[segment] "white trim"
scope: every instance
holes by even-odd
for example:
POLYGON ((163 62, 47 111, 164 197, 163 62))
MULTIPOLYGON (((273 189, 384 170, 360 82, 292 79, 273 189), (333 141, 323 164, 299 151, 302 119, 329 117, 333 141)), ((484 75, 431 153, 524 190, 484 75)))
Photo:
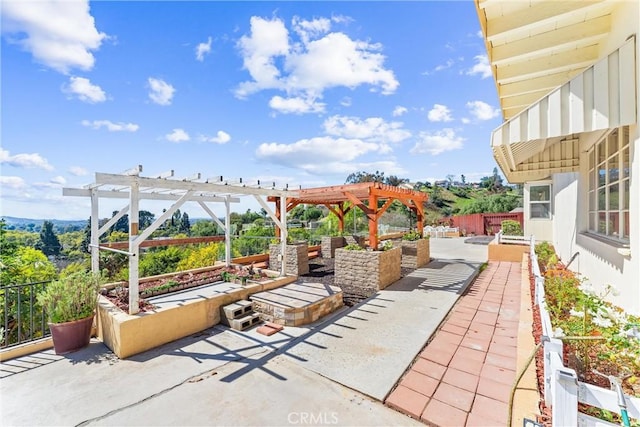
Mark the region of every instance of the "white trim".
POLYGON ((635 124, 637 115, 636 110, 637 94, 635 71, 635 37, 632 37, 616 50, 579 74, 506 122, 492 132, 491 143, 495 158, 509 182, 522 182, 547 176, 556 171, 550 165, 540 164, 534 165, 527 163, 543 152, 550 154, 547 159, 557 161, 567 160, 567 164, 562 166, 562 172, 578 171, 579 164, 576 160, 576 154, 564 149, 553 155, 553 146, 559 143, 575 141, 582 133, 635 124))

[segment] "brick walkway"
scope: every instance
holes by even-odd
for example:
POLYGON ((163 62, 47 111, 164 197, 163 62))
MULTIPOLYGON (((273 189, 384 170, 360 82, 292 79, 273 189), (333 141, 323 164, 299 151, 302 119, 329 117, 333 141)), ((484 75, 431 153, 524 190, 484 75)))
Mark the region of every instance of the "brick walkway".
POLYGON ((516 374, 516 348, 520 307, 521 263, 511 262, 491 262, 459 300, 434 336, 417 358, 385 402, 389 406, 430 425, 447 426, 469 426, 506 425, 509 396, 516 374))

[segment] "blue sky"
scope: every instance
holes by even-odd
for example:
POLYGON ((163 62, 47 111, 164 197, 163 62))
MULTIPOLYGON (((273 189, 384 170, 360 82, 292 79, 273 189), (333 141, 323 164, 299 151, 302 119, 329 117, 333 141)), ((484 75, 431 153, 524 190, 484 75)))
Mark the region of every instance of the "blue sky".
MULTIPOLYGON (((95 172, 119 173, 141 163, 147 176, 173 169, 179 178, 199 172, 205 177, 221 175, 230 179, 274 181, 281 185, 310 187, 343 183, 350 172, 378 170, 414 181, 431 181, 452 175, 474 181, 491 174, 495 165, 489 145, 490 132, 501 123, 496 93, 472 1, 350 2, 132 2, 40 1, 2 0, 1 175, 3 215, 37 218, 86 219, 90 213, 88 199, 62 196, 62 187, 76 187, 93 182, 95 172)), ((110 202, 102 204, 101 217, 123 206, 110 202)), ((192 216, 203 216, 196 209, 184 208, 192 216)), ((141 205, 158 213, 163 207, 141 205)), ((238 209, 259 208, 249 202, 238 209)))

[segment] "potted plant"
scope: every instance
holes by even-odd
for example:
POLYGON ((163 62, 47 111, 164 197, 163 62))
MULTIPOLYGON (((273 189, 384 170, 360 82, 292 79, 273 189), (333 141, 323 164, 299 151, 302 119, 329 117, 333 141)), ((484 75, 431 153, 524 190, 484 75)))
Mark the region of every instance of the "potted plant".
POLYGON ((415 269, 424 266, 430 262, 430 248, 429 235, 422 237, 417 230, 413 230, 404 234, 400 244, 402 248, 402 267, 411 268, 415 269))
POLYGON ((51 283, 37 296, 37 300, 47 314, 56 354, 66 354, 84 348, 89 344, 95 311, 97 306, 100 283, 100 276, 89 272, 76 272, 51 283))

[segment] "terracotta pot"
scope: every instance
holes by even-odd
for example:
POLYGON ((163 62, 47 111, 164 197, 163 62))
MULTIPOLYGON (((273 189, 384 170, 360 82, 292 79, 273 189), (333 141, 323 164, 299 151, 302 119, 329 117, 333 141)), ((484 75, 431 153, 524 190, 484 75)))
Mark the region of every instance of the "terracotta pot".
POLYGON ((86 318, 64 323, 49 323, 54 345, 55 354, 62 355, 76 351, 88 346, 91 336, 91 332, 94 316, 92 315, 86 318))

